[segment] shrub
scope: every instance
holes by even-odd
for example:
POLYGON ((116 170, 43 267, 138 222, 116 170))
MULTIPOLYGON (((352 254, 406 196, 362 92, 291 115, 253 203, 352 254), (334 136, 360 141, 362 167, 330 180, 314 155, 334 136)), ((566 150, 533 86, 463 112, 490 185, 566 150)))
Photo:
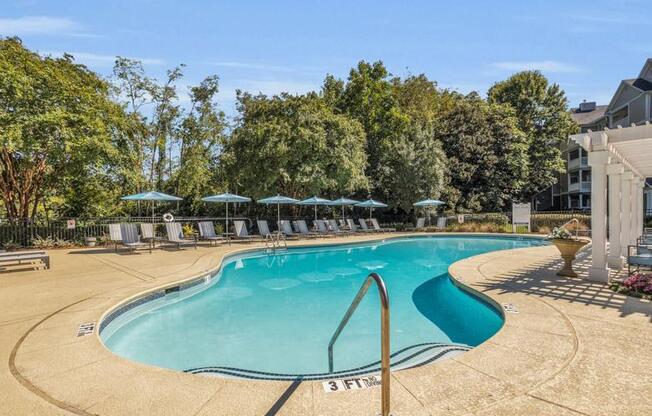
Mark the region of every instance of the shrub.
POLYGON ((646 299, 652 300, 652 273, 639 273, 634 274, 621 282, 616 281, 612 283, 611 288, 617 292, 632 296, 639 297, 646 299))
POLYGON ((22 245, 12 240, 9 240, 1 244, 3 248, 4 249, 8 251, 14 251, 22 247, 22 245))
POLYGON ((49 236, 45 238, 38 236, 36 238, 32 239, 31 244, 34 247, 40 249, 63 248, 71 247, 75 245, 73 242, 62 239, 56 237, 54 238, 49 236))
POLYGON ((191 237, 195 235, 197 233, 196 232, 192 224, 184 224, 182 228, 184 237, 191 237))

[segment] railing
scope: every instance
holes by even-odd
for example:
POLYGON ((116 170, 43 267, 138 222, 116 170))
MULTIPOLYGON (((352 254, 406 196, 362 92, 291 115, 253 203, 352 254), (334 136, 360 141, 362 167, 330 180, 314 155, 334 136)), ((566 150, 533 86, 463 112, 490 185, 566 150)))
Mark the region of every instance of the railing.
POLYGON ((286 238, 284 233, 278 232, 275 233, 270 233, 265 236, 266 251, 267 250, 275 251, 282 248, 287 249, 287 243, 286 238), (283 247, 280 246, 282 242, 283 247))
POLYGON ((579 230, 579 220, 576 218, 572 218, 561 226, 560 228, 566 228, 566 226, 572 224, 573 222, 576 226, 575 227, 575 238, 578 238, 579 230))
POLYGON ((388 416, 390 411, 390 320, 389 300, 387 290, 383 280, 377 273, 371 273, 366 278, 330 340, 328 347, 329 373, 333 373, 333 348, 336 341, 367 292, 372 283, 375 282, 378 288, 381 306, 381 416, 388 416))

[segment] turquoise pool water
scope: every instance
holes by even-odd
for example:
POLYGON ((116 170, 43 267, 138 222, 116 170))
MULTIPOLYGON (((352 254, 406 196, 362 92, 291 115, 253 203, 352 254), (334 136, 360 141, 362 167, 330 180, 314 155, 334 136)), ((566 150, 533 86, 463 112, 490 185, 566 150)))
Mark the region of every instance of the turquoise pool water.
MULTIPOLYGON (((102 330, 101 336, 107 347, 120 356, 140 362, 183 371, 208 372, 230 376, 269 377, 276 375, 320 375, 328 370, 327 347, 330 338, 366 276, 373 271, 379 273, 386 283, 390 299, 392 364, 397 367, 421 364, 445 356, 447 347, 453 354, 478 345, 494 334, 502 326, 503 318, 492 306, 454 285, 447 274, 448 266, 457 260, 485 252, 545 244, 542 240, 502 237, 441 236, 388 239, 380 242, 292 249, 274 254, 259 252, 241 254, 227 259, 219 273, 209 282, 147 302, 117 317, 102 330)), ((345 372, 373 370, 380 353, 379 336, 379 303, 377 291, 373 285, 334 347, 335 371, 345 372)))

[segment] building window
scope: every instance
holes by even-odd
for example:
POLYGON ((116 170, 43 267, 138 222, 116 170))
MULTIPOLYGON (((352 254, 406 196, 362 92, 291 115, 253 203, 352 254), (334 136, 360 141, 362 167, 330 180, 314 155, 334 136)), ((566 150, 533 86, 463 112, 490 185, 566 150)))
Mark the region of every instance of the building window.
POLYGON ((574 160, 580 157, 579 149, 576 149, 569 152, 569 160, 574 160))
POLYGON ((579 195, 570 195, 569 198, 570 207, 571 209, 575 208, 579 208, 579 195))
POLYGON ((582 178, 582 182, 590 182, 591 180, 591 171, 589 170, 584 170, 586 171, 582 171, 581 178, 582 178))
POLYGON ((583 195, 583 207, 586 208, 590 208, 591 206, 591 196, 589 195, 583 195))
POLYGON ((569 180, 570 184, 574 184, 579 182, 579 176, 578 172, 571 172, 569 175, 569 180))

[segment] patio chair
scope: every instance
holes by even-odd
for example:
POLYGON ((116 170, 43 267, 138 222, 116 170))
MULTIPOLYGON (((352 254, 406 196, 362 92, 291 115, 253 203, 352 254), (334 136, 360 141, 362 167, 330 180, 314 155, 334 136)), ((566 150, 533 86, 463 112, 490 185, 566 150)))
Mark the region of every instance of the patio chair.
POLYGON ((150 223, 140 223, 141 234, 141 238, 143 241, 147 241, 151 243, 154 248, 155 246, 155 241, 164 241, 165 239, 159 236, 156 236, 155 231, 154 224, 150 223))
MULTIPOLYGON (((0 264, 13 265, 22 265, 26 262, 32 264, 36 263, 41 264, 47 269, 50 269, 50 259, 48 254, 43 250, 36 250, 22 251, 8 252, 4 250, 0 250, 0 264)), ((5 268, 0 268, 1 271, 5 268)))
POLYGON ((638 271, 642 267, 652 269, 652 249, 636 245, 628 245, 628 254, 627 258, 628 266, 628 274, 631 275, 633 267, 635 267, 634 271, 638 271))
POLYGON ((369 228, 364 218, 359 218, 358 221, 361 230, 365 232, 376 232, 378 231, 370 228, 369 228))
POLYGON ((186 245, 193 245, 196 250, 197 244, 197 239, 195 238, 190 239, 184 237, 182 229, 181 224, 176 222, 172 222, 170 223, 166 223, 167 239, 168 242, 177 246, 178 249, 181 249, 181 246, 186 245))
POLYGON ((234 238, 236 239, 249 241, 260 240, 262 236, 249 234, 244 220, 235 220, 233 221, 235 232, 234 238))
POLYGON ((380 227, 380 226, 376 218, 372 218, 371 221, 374 230, 375 230, 379 232, 395 232, 396 230, 395 228, 385 227, 380 227))
POLYGON ((214 225, 212 221, 201 221, 196 224, 198 224, 200 239, 208 241, 211 245, 215 242, 224 240, 225 237, 219 236, 215 233, 215 229, 214 225))
POLYGON ((266 220, 257 220, 257 224, 259 232, 260 235, 264 238, 266 238, 272 234, 269 228, 268 224, 266 220))
POLYGON ((425 227, 425 222, 426 218, 424 217, 419 217, 418 219, 417 217, 416 225, 413 227, 406 228, 407 231, 423 231, 425 227))
POLYGON ((311 238, 315 238, 320 234, 310 231, 307 225, 305 220, 297 220, 296 223, 297 226, 299 231, 299 234, 304 237, 311 238))
POLYGON ((447 219, 445 216, 441 216, 437 218, 436 229, 439 230, 444 230, 446 227, 447 219))
POLYGON ((109 230, 109 237, 110 241, 114 244, 114 251, 118 252, 117 251, 117 247, 122 241, 122 239, 121 224, 117 223, 113 224, 109 224, 108 226, 109 230))
POLYGON ((347 230, 341 230, 338 225, 336 220, 333 219, 328 221, 331 231, 336 234, 348 236, 352 233, 347 230))
POLYGON ((373 232, 373 231, 369 229, 365 230, 359 229, 353 219, 348 219, 346 220, 349 228, 353 233, 366 233, 373 232))
POLYGON ((325 220, 314 220, 317 230, 321 236, 334 236, 334 233, 331 232, 328 227, 324 221, 325 220))
POLYGON ((279 229, 286 237, 286 238, 293 239, 299 239, 299 235, 298 235, 293 231, 291 223, 289 220, 280 220, 279 225, 278 223, 279 229))
POLYGON ((121 225, 122 240, 121 244, 131 250, 131 252, 139 248, 148 248, 151 255, 152 249, 152 242, 147 242, 141 241, 138 231, 137 225, 133 223, 125 223, 121 225))

